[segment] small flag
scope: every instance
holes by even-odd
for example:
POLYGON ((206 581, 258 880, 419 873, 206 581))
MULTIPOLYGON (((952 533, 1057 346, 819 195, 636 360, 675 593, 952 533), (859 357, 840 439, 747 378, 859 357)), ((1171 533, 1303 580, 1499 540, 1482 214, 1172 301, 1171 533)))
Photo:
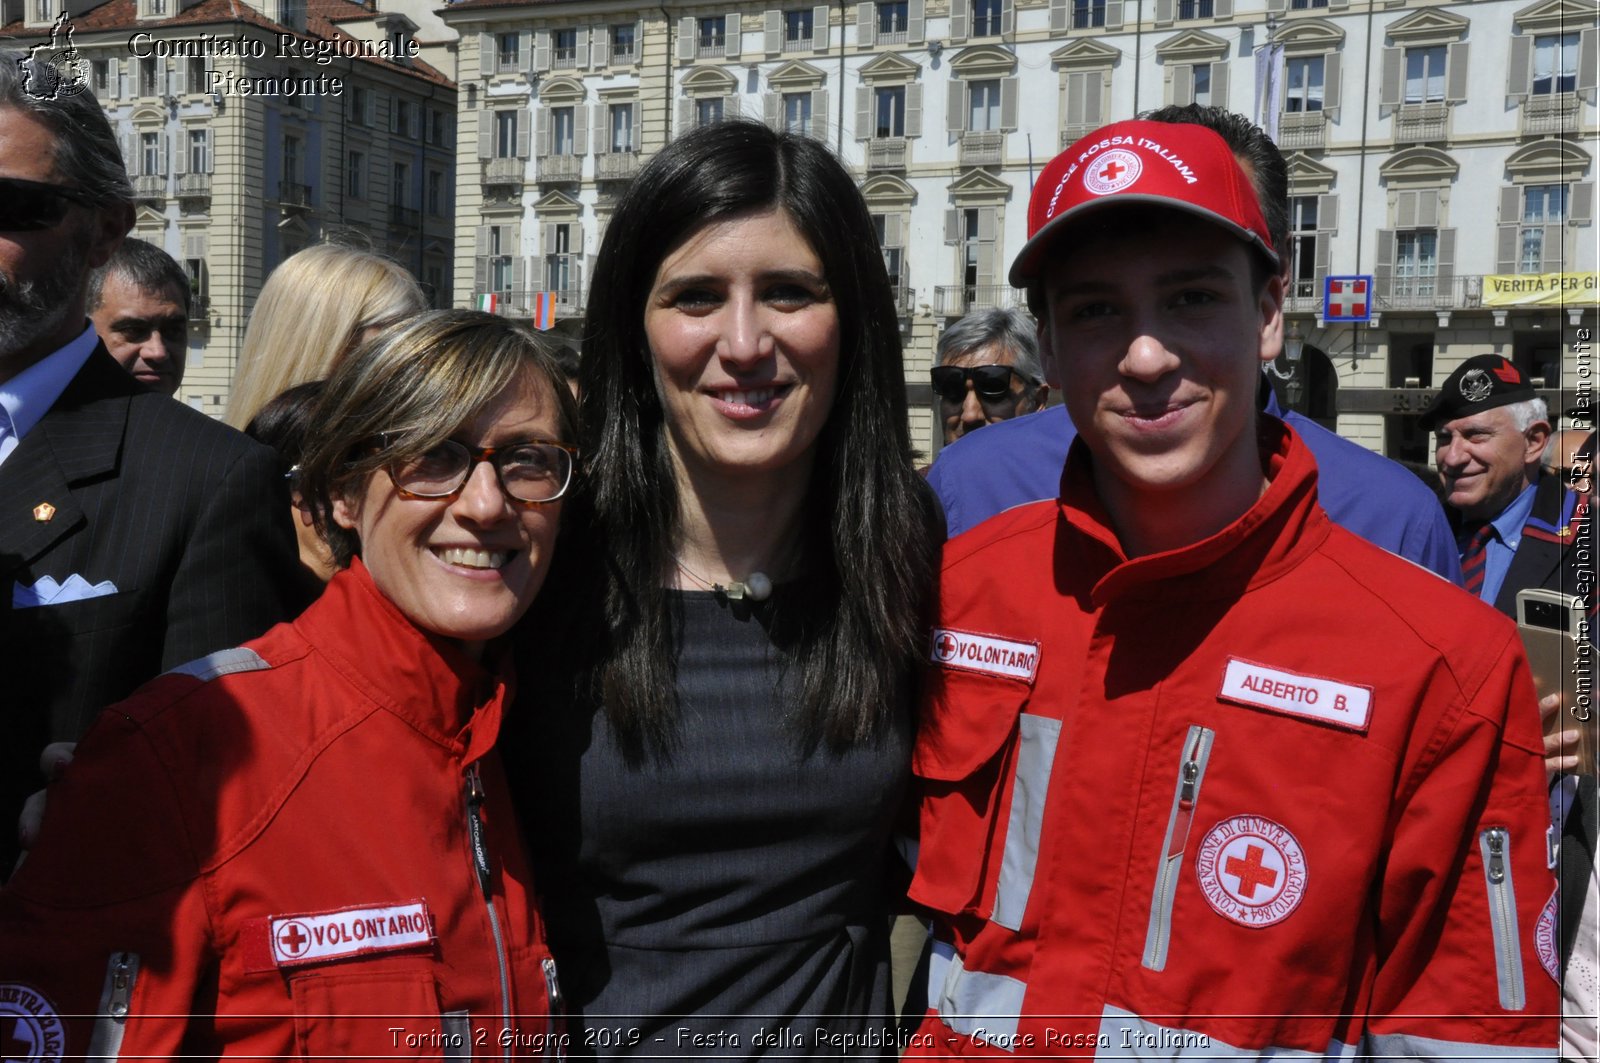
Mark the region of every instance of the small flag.
POLYGON ((490 313, 497 313, 499 308, 499 296, 494 293, 483 293, 478 296, 478 302, 477 309, 490 313))
POLYGON ((542 331, 547 330, 555 324, 556 316, 556 293, 550 292, 540 292, 533 295, 532 320, 536 328, 542 331))

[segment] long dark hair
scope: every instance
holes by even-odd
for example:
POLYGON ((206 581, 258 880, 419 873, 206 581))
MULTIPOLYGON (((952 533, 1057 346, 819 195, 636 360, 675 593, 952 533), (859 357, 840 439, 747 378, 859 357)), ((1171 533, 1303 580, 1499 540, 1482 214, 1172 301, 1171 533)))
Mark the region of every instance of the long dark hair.
POLYGON ((671 749, 677 723, 674 620, 668 594, 680 506, 644 324, 644 308, 661 261, 702 225, 738 214, 776 207, 788 216, 818 254, 836 306, 842 338, 836 395, 821 433, 801 521, 801 566, 805 576, 792 639, 784 640, 802 704, 800 725, 808 741, 841 749, 879 737, 908 702, 938 550, 936 506, 914 467, 907 426, 904 373, 892 291, 864 201, 847 171, 821 142, 732 120, 686 133, 657 155, 633 181, 607 227, 592 279, 580 380, 582 432, 597 560, 604 573, 604 628, 590 676, 624 753, 633 759, 671 749))

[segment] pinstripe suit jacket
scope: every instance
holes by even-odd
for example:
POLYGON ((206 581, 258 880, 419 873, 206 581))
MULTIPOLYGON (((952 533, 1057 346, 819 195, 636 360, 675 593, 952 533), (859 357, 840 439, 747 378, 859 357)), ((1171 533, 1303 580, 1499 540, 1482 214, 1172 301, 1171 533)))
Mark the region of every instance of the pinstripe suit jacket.
POLYGON ((251 638, 298 611, 301 578, 283 478, 273 451, 134 380, 113 361, 100 345, 56 402, 0 467, 0 710, 5 721, 0 750, 0 880, 15 860, 15 823, 22 799, 39 786, 37 758, 46 741, 77 739, 99 711, 166 669, 251 638), (110 580, 117 592, 62 604, 24 606, 28 588, 47 575, 60 584, 76 574, 91 585, 110 580))

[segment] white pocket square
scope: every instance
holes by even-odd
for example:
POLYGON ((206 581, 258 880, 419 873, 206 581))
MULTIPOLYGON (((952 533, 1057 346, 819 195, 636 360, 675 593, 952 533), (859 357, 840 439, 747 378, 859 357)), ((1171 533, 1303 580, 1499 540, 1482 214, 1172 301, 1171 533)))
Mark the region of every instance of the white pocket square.
POLYGON ((119 590, 112 581, 107 580, 92 585, 80 575, 72 574, 63 582, 58 583, 54 577, 44 576, 31 585, 18 583, 13 587, 12 606, 17 609, 60 604, 116 594, 119 590))

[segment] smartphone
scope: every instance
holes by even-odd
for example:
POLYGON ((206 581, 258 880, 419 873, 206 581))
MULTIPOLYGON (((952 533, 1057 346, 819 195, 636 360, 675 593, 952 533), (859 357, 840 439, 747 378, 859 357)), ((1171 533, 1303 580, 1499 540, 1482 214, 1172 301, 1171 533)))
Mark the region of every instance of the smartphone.
POLYGON ((1516 597, 1518 628, 1526 649, 1539 698, 1558 692, 1564 694, 1563 709, 1546 728, 1546 734, 1575 728, 1581 731, 1579 773, 1594 774, 1600 733, 1597 729, 1593 684, 1578 684, 1580 660, 1589 665, 1580 671, 1592 676, 1593 661, 1589 659, 1593 651, 1581 597, 1538 588, 1520 589, 1516 597))

